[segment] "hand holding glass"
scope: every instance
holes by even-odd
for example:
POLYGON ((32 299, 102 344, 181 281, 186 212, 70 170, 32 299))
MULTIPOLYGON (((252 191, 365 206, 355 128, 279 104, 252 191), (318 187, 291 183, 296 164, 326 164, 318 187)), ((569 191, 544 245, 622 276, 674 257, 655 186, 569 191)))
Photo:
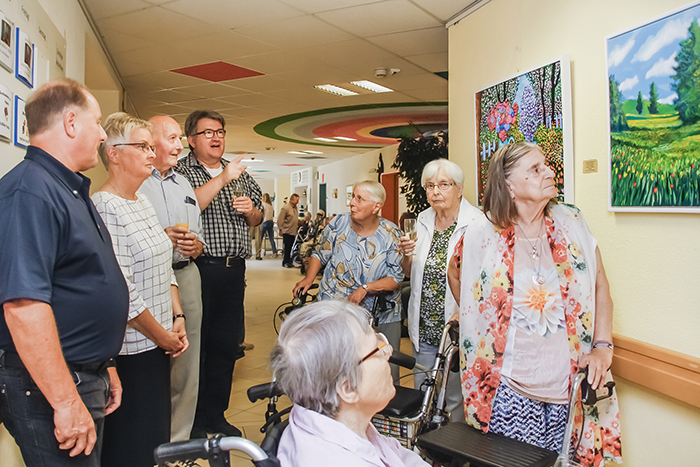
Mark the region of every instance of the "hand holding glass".
MULTIPOLYGON (((404 219, 404 230, 405 234, 410 240, 414 241, 414 245, 417 237, 416 226, 416 219, 404 219)), ((415 250, 412 252, 407 254, 407 256, 411 256, 415 255, 415 250)))

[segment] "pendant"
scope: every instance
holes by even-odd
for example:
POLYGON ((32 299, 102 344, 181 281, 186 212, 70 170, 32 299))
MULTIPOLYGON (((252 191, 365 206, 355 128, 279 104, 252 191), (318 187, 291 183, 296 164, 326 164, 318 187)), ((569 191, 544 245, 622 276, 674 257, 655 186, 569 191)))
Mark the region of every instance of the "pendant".
POLYGON ((540 286, 544 284, 546 280, 544 276, 538 273, 536 273, 532 276, 532 280, 535 285, 540 285, 540 286))
POLYGON ((537 248, 533 248, 532 254, 531 254, 533 261, 535 261, 539 259, 539 255, 536 249, 537 248))

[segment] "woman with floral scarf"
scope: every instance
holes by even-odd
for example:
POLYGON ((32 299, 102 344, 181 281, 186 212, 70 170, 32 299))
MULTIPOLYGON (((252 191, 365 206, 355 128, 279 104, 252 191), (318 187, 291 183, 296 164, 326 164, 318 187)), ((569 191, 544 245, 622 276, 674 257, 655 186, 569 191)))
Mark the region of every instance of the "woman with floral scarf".
MULTIPOLYGON (((612 301, 598 246, 579 210, 571 205, 557 204, 554 172, 546 166, 543 153, 533 143, 516 143, 501 147, 491 158, 483 204, 486 216, 471 223, 457 248, 448 273, 449 283, 455 297, 460 297, 460 326, 461 376, 467 422, 482 431, 497 433, 558 452, 563 442, 571 382, 579 369, 588 367, 588 380, 594 388, 602 387, 611 377, 609 371, 613 356, 612 333, 612 301)), ((621 462, 618 398, 614 395, 581 412, 581 405, 577 404, 573 448, 582 465, 601 466, 607 461, 621 462)))

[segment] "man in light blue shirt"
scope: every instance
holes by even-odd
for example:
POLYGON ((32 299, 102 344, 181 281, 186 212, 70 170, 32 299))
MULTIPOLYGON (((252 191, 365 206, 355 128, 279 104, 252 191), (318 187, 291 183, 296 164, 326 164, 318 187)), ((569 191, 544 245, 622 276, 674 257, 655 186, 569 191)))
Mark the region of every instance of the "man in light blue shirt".
POLYGON ((195 193, 187 179, 172 169, 176 164, 183 147, 181 140, 182 134, 180 126, 175 120, 167 116, 157 116, 150 119, 153 126, 152 132, 156 148, 152 174, 142 185, 139 190, 149 198, 155 210, 161 225, 173 243, 173 268, 178 282, 180 298, 186 321, 186 329, 190 347, 187 352, 172 361, 171 378, 171 441, 189 440, 193 424, 198 395, 200 356, 200 334, 202 318, 201 279, 197 265, 192 261, 201 254, 203 249, 200 210, 195 193))

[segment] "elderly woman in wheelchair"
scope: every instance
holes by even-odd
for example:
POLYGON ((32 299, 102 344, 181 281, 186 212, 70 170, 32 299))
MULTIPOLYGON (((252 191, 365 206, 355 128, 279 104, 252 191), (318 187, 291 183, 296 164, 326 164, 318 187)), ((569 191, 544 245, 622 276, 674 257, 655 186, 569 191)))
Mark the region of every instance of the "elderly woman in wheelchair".
POLYGON ((281 439, 277 456, 282 466, 326 466, 332 463, 334 467, 393 466, 424 467, 428 465, 417 454, 404 448, 394 439, 381 436, 371 423, 372 416, 384 408, 395 394, 388 360, 393 350, 384 336, 373 331, 367 311, 348 302, 334 301, 322 301, 299 309, 288 318, 282 327, 277 345, 271 353, 271 363, 278 386, 294 403, 288 426, 281 439))

